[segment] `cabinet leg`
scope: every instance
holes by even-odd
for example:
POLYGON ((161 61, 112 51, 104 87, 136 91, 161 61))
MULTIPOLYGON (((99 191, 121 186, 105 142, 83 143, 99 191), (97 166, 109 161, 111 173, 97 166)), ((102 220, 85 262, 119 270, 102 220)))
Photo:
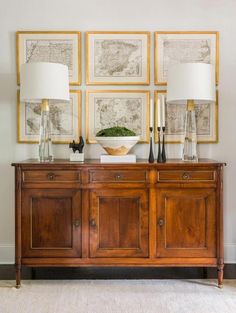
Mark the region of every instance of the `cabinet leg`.
POLYGON ((21 286, 21 265, 17 265, 15 266, 16 274, 16 287, 18 290, 21 286))
POLYGON ((224 266, 225 265, 222 264, 218 265, 217 269, 218 275, 218 286, 219 288, 223 288, 223 272, 224 266))

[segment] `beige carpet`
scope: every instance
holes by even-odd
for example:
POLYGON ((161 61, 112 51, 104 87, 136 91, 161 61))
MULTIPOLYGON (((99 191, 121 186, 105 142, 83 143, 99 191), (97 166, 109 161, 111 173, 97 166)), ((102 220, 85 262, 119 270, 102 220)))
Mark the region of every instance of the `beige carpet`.
POLYGON ((0 281, 0 313, 89 313, 178 313, 236 313, 236 280, 225 280, 224 288, 219 290, 216 286, 216 280, 92 280, 50 281, 35 280, 33 281, 23 281, 22 288, 17 290, 13 287, 14 281, 0 281))

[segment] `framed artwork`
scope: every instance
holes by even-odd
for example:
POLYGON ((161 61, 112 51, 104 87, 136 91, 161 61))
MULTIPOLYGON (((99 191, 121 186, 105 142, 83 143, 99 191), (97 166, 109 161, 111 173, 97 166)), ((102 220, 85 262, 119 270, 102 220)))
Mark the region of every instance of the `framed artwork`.
POLYGON ((94 31, 86 33, 86 85, 149 85, 150 81, 150 32, 105 32, 94 31))
MULTIPOLYGON (((218 91, 216 91, 216 102, 212 103, 200 104, 196 101, 195 107, 196 115, 197 131, 198 143, 218 143, 218 91)), ((166 101, 166 111, 165 109, 166 117, 166 125, 165 138, 167 143, 180 143, 183 135, 184 137, 184 125, 186 108, 186 104, 168 104, 166 101)), ((157 131, 158 109, 158 98, 162 94, 166 95, 166 90, 159 90, 155 92, 155 143, 157 143, 157 131)))
POLYGON ((70 85, 80 85, 81 81, 81 39, 80 32, 70 31, 20 31, 16 33, 17 61, 17 80, 18 86, 20 83, 20 66, 25 63, 32 62, 48 62, 61 63, 68 66, 69 70, 69 77, 70 85))
MULTIPOLYGON (((49 102, 50 110, 50 115, 52 126, 52 135, 53 143, 57 143, 66 144, 73 140, 77 140, 81 133, 81 91, 71 90, 70 93, 70 102, 66 102, 50 100, 49 102)), ((18 143, 38 143, 39 137, 40 126, 41 108, 41 103, 20 102, 20 92, 18 89, 17 95, 17 99, 18 139, 18 143)))
POLYGON ((150 95, 149 91, 133 90, 92 90, 87 92, 86 99, 86 139, 87 143, 96 143, 95 137, 97 132, 103 129, 115 126, 125 127, 134 131, 138 135, 140 136, 140 142, 149 142, 149 120, 150 102, 149 104, 150 95))
POLYGON ((201 63, 207 63, 215 65, 216 80, 216 84, 218 84, 219 56, 219 33, 214 31, 171 31, 173 32, 165 31, 161 31, 159 32, 155 32, 155 82, 156 85, 166 85, 167 77, 168 67, 174 64, 183 63, 192 63, 196 62, 201 63))

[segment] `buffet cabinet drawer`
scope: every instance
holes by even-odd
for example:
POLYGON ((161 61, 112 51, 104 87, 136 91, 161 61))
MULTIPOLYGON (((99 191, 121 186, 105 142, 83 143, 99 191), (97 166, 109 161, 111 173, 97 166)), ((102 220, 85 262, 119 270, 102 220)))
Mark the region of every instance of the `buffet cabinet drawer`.
POLYGON ((47 171, 49 170, 36 170, 32 171, 28 170, 30 171, 24 171, 23 174, 23 182, 28 183, 43 182, 41 183, 50 182, 80 182, 80 173, 79 171, 59 170, 47 171))
POLYGON ((215 181, 215 171, 213 170, 205 170, 193 171, 185 170, 187 171, 181 170, 177 170, 175 171, 171 170, 167 170, 165 171, 158 171, 158 173, 157 178, 158 182, 177 182, 182 181, 180 182, 187 181, 191 181, 195 182, 200 181, 215 181))
POLYGON ((90 170, 90 174, 89 178, 91 183, 114 182, 146 182, 147 180, 147 172, 144 170, 90 170))

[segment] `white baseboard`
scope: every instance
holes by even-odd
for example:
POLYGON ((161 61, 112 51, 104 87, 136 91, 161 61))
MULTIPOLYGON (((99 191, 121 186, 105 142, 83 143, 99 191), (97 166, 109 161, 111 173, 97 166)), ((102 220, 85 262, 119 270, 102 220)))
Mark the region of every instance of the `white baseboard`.
POLYGON ((227 263, 231 264, 236 263, 236 243, 225 243, 224 246, 224 255, 225 263, 227 263))
POLYGON ((15 245, 13 244, 0 244, 0 264, 14 264, 15 249, 15 245))
MULTIPOLYGON (((0 264, 14 264, 14 260, 15 250, 14 252, 15 246, 12 244, 0 244, 0 264)), ((236 243, 225 243, 224 247, 225 247, 224 251, 225 255, 225 263, 229 263, 231 264, 236 263, 236 243)))

